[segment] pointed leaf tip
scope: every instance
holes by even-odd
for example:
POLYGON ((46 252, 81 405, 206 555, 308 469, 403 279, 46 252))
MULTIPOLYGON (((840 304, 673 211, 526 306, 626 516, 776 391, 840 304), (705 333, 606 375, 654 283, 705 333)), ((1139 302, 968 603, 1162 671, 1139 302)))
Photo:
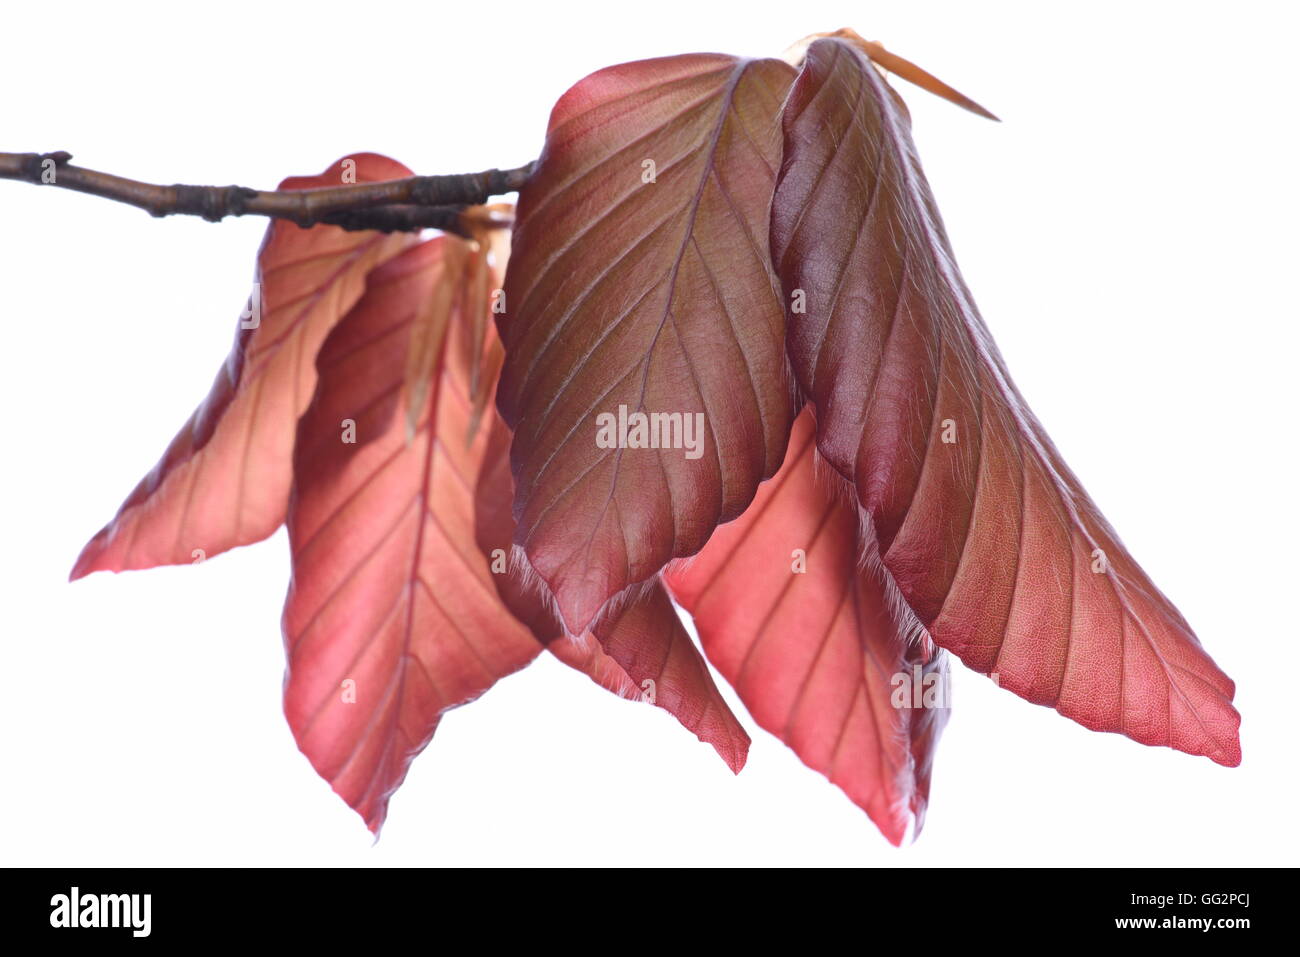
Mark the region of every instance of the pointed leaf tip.
POLYGON ((909 60, 889 51, 878 41, 867 40, 855 31, 846 27, 832 32, 812 34, 792 46, 786 55, 796 61, 801 59, 810 44, 816 40, 826 38, 843 40, 858 49, 881 68, 933 94, 977 115, 1001 123, 1000 118, 975 101, 909 60))
POLYGON ((668 711, 701 741, 711 745, 735 775, 740 773, 746 763, 751 739, 717 689, 706 663, 682 623, 663 583, 658 578, 619 596, 593 624, 592 631, 606 653, 625 670, 645 701, 668 711))

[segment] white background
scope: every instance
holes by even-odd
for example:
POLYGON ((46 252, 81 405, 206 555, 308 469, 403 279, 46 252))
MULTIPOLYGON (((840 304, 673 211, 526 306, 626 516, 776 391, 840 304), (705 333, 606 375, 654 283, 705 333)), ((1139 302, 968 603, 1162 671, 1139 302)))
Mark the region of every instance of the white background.
POLYGON ((798 2, 794 3, 367 3, 271 5, 72 8, 20 2, 7 11, 0 41, 0 150, 71 150, 80 164, 152 181, 274 186, 284 175, 314 173, 350 150, 383 151, 424 174, 512 166, 536 156, 552 101, 588 71, 623 60, 701 50, 775 56, 805 33, 848 25, 923 65, 1004 117, 993 125, 904 85, 917 140, 965 274, 1024 394, 1128 545, 1237 683, 1245 761, 1239 769, 1089 731, 955 666, 955 713, 938 751, 929 823, 916 845, 893 850, 858 809, 734 706, 756 739, 739 778, 664 713, 616 699, 547 657, 447 718, 396 797, 378 845, 297 751, 282 716, 279 617, 288 571, 284 536, 192 566, 64 582, 82 543, 112 515, 207 390, 248 292, 262 221, 163 220, 92 197, 0 181, 0 437, 3 538, 0 543, 0 863, 54 865, 203 864, 1273 864, 1297 862, 1296 395, 1296 18, 1284 4, 798 2))

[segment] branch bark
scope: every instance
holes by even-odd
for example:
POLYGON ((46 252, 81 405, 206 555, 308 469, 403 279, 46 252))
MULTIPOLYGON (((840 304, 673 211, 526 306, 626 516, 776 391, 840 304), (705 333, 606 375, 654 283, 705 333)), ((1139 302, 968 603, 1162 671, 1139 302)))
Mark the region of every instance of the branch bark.
POLYGON ((533 163, 509 170, 492 169, 478 173, 420 176, 378 183, 363 183, 296 191, 260 191, 240 186, 155 185, 71 165, 70 153, 0 153, 0 178, 74 190, 138 207, 157 217, 172 215, 196 215, 215 222, 227 216, 259 215, 291 221, 304 228, 323 222, 349 229, 377 229, 385 231, 404 231, 432 227, 459 231, 459 213, 467 206, 485 203, 489 197, 518 190, 532 173, 533 163))

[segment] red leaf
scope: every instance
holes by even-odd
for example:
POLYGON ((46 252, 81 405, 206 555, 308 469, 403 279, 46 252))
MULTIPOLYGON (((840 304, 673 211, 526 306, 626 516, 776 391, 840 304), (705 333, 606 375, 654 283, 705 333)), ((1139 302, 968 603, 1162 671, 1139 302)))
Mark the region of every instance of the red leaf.
POLYGON ((526 560, 508 558, 514 525, 509 508, 513 488, 506 455, 510 439, 509 430, 498 416, 492 414, 487 462, 479 483, 479 544, 501 572, 493 575, 500 595, 513 614, 530 627, 535 637, 563 662, 591 677, 594 682, 623 697, 645 700, 667 710, 700 739, 713 746, 735 772, 744 764, 750 739, 719 694, 704 663, 685 632, 670 602, 660 587, 604 617, 592 626, 598 640, 590 633, 574 636, 566 634, 555 610, 539 586, 528 581, 526 560))
POLYGON ((1212 662, 1180 615, 1133 560, 1063 461, 1015 388, 954 264, 949 243, 915 154, 906 118, 877 70, 849 44, 828 38, 812 43, 784 114, 785 156, 773 213, 773 251, 787 294, 806 293, 806 311, 790 314, 789 352, 801 389, 817 406, 819 449, 853 483, 878 532, 886 566, 934 640, 980 672, 995 673, 1001 686, 1097 730, 1119 731, 1142 743, 1169 746, 1234 766, 1240 760, 1233 684, 1212 662))
POLYGON ((608 655, 621 666, 645 698, 670 712, 702 741, 711 744, 735 774, 744 767, 751 740, 721 696, 705 662, 686 631, 662 582, 657 578, 625 593, 608 605, 592 625, 592 631, 608 655))
POLYGON ((741 514, 761 480, 779 468, 792 416, 785 373, 783 312, 768 250, 769 211, 780 153, 779 110, 794 72, 780 61, 691 54, 610 67, 581 80, 555 107, 538 169, 521 193, 513 254, 506 280, 507 314, 498 318, 507 357, 497 402, 515 434, 512 452, 520 540, 532 565, 553 592, 570 633, 582 632, 611 595, 653 576, 670 558, 697 552, 717 524, 741 514), (704 419, 698 458, 681 449, 599 447, 601 415, 617 416, 622 406, 629 413, 682 413, 682 429, 704 419))
POLYGON ((528 627, 536 639, 565 664, 589 676, 594 682, 623 698, 640 698, 640 690, 618 663, 608 656, 590 634, 568 635, 546 594, 535 582, 528 582, 528 565, 515 554, 512 544, 515 525, 510 506, 513 498, 513 485, 508 460, 511 432, 494 409, 485 409, 488 448, 477 491, 477 538, 483 553, 488 556, 494 572, 493 579, 502 600, 516 618, 528 627))
POLYGON ((500 602, 487 561, 475 541, 475 496, 489 438, 483 431, 466 444, 470 414, 470 371, 462 360, 467 321, 431 310, 440 284, 462 284, 464 256, 446 254, 456 237, 442 237, 409 250, 370 274, 364 297, 330 336, 319 356, 320 382, 316 399, 300 423, 294 461, 295 485, 287 519, 295 571, 283 618, 289 665, 285 686, 285 711, 300 747, 340 796, 378 833, 390 796, 401 783, 411 760, 429 741, 443 711, 476 698, 501 677, 527 664, 542 647, 500 602), (430 341, 422 327, 442 324, 447 331, 432 356, 427 397, 409 443, 404 396, 409 343, 430 341), (351 679, 355 704, 341 693, 351 679), (358 442, 343 441, 352 422, 358 442))
POLYGON ((868 523, 865 542, 860 543, 858 511, 842 478, 825 468, 815 450, 815 421, 808 410, 796 422, 783 468, 760 491, 745 515, 717 530, 701 553, 664 574, 675 597, 693 616, 708 657, 735 688, 758 723, 790 745, 807 765, 825 775, 866 811, 891 843, 901 844, 911 822, 918 834, 924 819, 934 747, 948 716, 945 655, 935 650, 881 567, 868 523))
MULTIPOLYGON (((258 256, 255 280, 262 296, 239 320, 235 343, 210 392, 152 470, 128 497, 115 518, 85 546, 72 572, 73 580, 98 570, 118 571, 187 563, 268 537, 282 523, 289 491, 295 425, 315 392, 315 356, 329 331, 362 295, 366 273, 415 241, 411 236, 347 231, 328 225, 304 230, 283 220, 270 225, 258 256)), ((345 171, 354 171, 358 182, 382 181, 412 175, 403 165, 373 153, 342 158, 319 176, 287 178, 279 189, 294 190, 340 185, 345 171)))

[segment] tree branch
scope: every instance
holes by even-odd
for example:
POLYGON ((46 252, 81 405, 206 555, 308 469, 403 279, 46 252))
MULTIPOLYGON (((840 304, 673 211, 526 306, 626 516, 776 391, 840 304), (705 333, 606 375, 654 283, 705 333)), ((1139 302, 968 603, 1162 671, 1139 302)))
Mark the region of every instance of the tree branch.
POLYGON ((71 165, 68 152, 46 153, 0 153, 0 179, 10 179, 74 190, 136 206, 157 217, 179 214, 200 216, 215 222, 227 216, 259 215, 291 221, 304 228, 323 222, 349 229, 413 230, 428 227, 459 230, 459 213, 464 206, 482 204, 492 196, 519 190, 533 170, 533 163, 510 170, 491 169, 480 173, 420 176, 377 183, 362 183, 304 190, 261 191, 239 186, 154 185, 71 165))
POLYGON ((433 228, 454 233, 469 238, 469 229, 461 217, 467 207, 462 205, 448 206, 423 206, 395 204, 335 213, 322 218, 321 223, 338 226, 348 231, 369 230, 391 233, 433 228))

